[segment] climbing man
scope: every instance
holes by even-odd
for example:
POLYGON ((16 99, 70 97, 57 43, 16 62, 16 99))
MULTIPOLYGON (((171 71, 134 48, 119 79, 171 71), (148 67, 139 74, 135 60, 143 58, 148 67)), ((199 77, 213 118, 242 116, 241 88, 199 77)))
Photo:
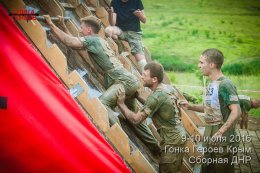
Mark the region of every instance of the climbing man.
POLYGON ((125 92, 123 88, 120 88, 117 93, 118 97, 117 103, 119 107, 125 116, 132 124, 137 125, 144 121, 148 117, 152 118, 153 123, 156 127, 159 134, 162 139, 162 141, 160 145, 161 149, 161 153, 159 167, 159 173, 180 173, 182 161, 184 153, 179 149, 185 146, 185 141, 182 140, 185 135, 185 131, 179 118, 179 111, 177 105, 177 92, 172 86, 163 84, 162 82, 163 78, 164 70, 162 65, 158 63, 154 62, 146 63, 142 77, 145 87, 149 87, 153 92, 148 97, 145 101, 143 107, 136 113, 128 109, 128 108, 125 104, 125 92), (171 152, 174 150, 168 150, 175 148, 177 152, 171 152))
MULTIPOLYGON (((64 32, 57 27, 51 20, 50 15, 44 15, 47 23, 58 38, 66 45, 72 48, 77 49, 83 49, 87 50, 90 55, 92 59, 99 67, 104 73, 104 83, 106 90, 100 98, 101 102, 104 104, 108 111, 109 119, 110 124, 118 123, 120 126, 120 122, 117 116, 115 116, 112 110, 116 105, 117 101, 117 97, 116 92, 121 87, 125 89, 127 97, 127 104, 132 111, 136 111, 136 98, 134 97, 137 90, 140 86, 140 82, 136 76, 127 71, 119 61, 116 56, 114 52, 110 47, 106 41, 97 35, 101 27, 101 21, 97 18, 93 16, 83 17, 85 18, 80 19, 81 23, 80 27, 81 27, 80 31, 81 37, 74 37, 64 32)), ((138 126, 134 127, 134 129, 138 135, 146 145, 150 146, 151 150, 158 150, 158 143, 157 141, 148 127, 144 122, 138 126)))
POLYGON ((146 23, 146 17, 144 13, 144 8, 141 0, 112 0, 111 4, 111 8, 108 9, 109 15, 109 21, 111 25, 111 26, 115 26, 119 27, 122 31, 121 34, 116 27, 112 27, 111 29, 118 34, 111 34, 116 37, 118 36, 122 39, 128 41, 131 48, 131 52, 135 57, 135 58, 139 65, 142 71, 147 62, 144 55, 144 51, 142 41, 142 33, 140 24, 140 20, 142 23, 146 23))

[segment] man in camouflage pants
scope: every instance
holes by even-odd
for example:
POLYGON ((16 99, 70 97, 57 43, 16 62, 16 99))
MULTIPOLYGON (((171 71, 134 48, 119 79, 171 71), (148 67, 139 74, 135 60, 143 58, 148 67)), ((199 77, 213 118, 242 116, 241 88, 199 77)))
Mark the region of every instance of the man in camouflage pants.
MULTIPOLYGON (((142 42, 142 34, 140 22, 145 23, 146 23, 146 17, 144 12, 144 8, 143 4, 141 0, 112 0, 110 6, 111 4, 111 8, 108 9, 109 17, 109 21, 111 25, 111 26, 116 26, 118 27, 123 31, 118 33, 120 33, 120 35, 116 34, 113 36, 119 37, 121 39, 128 41, 131 49, 131 52, 134 56, 142 71, 147 62, 146 61, 144 54, 144 50, 142 42)), ((110 29, 114 29, 118 30, 116 28, 113 27, 110 29)))
POLYGON ((230 79, 229 79, 222 74, 221 69, 224 59, 222 52, 217 49, 207 49, 201 54, 198 66, 203 76, 208 76, 210 80, 206 90, 204 101, 204 105, 193 105, 189 104, 185 101, 179 103, 188 109, 196 111, 205 113, 205 117, 204 117, 206 124, 203 141, 203 146, 207 149, 218 149, 213 152, 206 152, 204 156, 207 162, 203 163, 202 168, 202 173, 234 173, 234 164, 231 164, 234 157, 233 156, 237 153, 231 152, 226 148, 231 147, 237 147, 239 141, 233 140, 236 135, 235 127, 236 125, 236 121, 241 114, 237 92, 236 88, 230 79), (214 163, 209 162, 214 159, 214 160, 218 160, 214 163), (223 163, 224 158, 227 162, 223 163))
POLYGON ((177 98, 176 96, 177 92, 172 86, 161 83, 163 79, 164 70, 161 64, 152 62, 145 65, 142 77, 145 87, 149 87, 153 92, 145 101, 143 106, 141 110, 136 113, 128 109, 124 102, 125 100, 125 92, 123 88, 120 88, 117 94, 118 96, 118 100, 117 102, 119 107, 129 121, 136 125, 140 123, 148 117, 152 118, 153 122, 156 127, 159 134, 162 139, 162 141, 160 145, 161 149, 161 153, 159 167, 159 173, 179 173, 181 169, 181 166, 184 153, 181 152, 181 148, 184 147, 185 141, 183 140, 185 135, 185 131, 179 119, 179 111, 177 107, 177 98))
MULTIPOLYGON (((110 47, 106 41, 97 35, 101 27, 101 21, 97 18, 93 16, 89 16, 81 19, 81 29, 80 31, 81 37, 74 37, 64 32, 54 25, 49 16, 45 15, 46 22, 54 32, 59 39, 66 45, 73 48, 78 49, 84 49, 88 51, 91 56, 92 60, 97 64, 104 73, 104 82, 106 90, 100 98, 101 102, 105 105, 108 111, 109 119, 110 124, 118 123, 120 126, 120 122, 117 116, 115 116, 112 110, 116 105, 117 96, 116 95, 118 88, 122 87, 126 90, 127 94, 127 102, 132 111, 136 111, 136 101, 135 94, 140 85, 138 78, 126 70, 117 58, 114 52, 110 47)), ((149 146, 152 151, 158 150, 158 142, 153 135, 151 131, 145 123, 143 123, 138 126, 134 126, 134 129, 144 143, 149 146)))

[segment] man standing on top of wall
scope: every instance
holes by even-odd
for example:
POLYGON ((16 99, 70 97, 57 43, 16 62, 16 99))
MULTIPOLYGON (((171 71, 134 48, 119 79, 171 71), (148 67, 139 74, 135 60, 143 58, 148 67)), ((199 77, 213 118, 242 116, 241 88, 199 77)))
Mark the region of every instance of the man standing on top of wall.
POLYGON ((119 27, 123 32, 120 36, 120 38, 125 40, 129 42, 131 48, 131 52, 135 57, 135 58, 140 66, 142 71, 147 62, 144 55, 144 51, 142 41, 142 33, 141 29, 140 22, 145 23, 146 21, 146 17, 144 13, 144 8, 141 0, 112 0, 110 9, 108 9, 109 15, 109 20, 111 25, 119 27))

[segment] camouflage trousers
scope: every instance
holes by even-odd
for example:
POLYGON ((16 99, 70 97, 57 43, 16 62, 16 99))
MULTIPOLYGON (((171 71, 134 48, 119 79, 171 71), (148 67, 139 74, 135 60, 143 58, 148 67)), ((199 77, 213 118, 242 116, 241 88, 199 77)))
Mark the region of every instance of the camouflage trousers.
MULTIPOLYGON (((204 158, 209 159, 207 158, 219 160, 227 159, 229 161, 226 163, 217 163, 219 162, 209 164, 205 163, 206 164, 202 164, 202 173, 219 173, 217 172, 226 173, 234 173, 234 164, 231 165, 232 159, 232 157, 236 155, 236 153, 228 152, 227 151, 227 147, 231 146, 234 147, 238 147, 239 144, 237 143, 230 143, 229 140, 231 135, 236 135, 235 130, 230 130, 232 131, 229 131, 224 134, 226 137, 227 141, 225 142, 219 142, 221 143, 217 146, 224 152, 216 152, 206 153, 204 154, 204 158)), ((220 125, 207 125, 205 129, 204 136, 205 137, 212 137, 219 129, 222 125, 223 124, 218 124, 220 125)), ((207 140, 203 142, 203 147, 212 147, 207 140)))
POLYGON ((124 32, 120 35, 120 39, 128 41, 129 44, 131 49, 131 53, 136 54, 140 54, 144 55, 144 50, 142 42, 142 35, 143 34, 132 31, 122 31, 124 32))
POLYGON ((184 157, 184 152, 179 152, 181 151, 177 149, 177 151, 173 152, 171 152, 175 150, 173 148, 181 148, 185 146, 185 144, 182 144, 182 145, 175 146, 177 145, 171 146, 169 145, 167 150, 163 149, 162 150, 160 158, 159 169, 159 173, 181 173, 181 169, 183 157, 184 157), (171 149, 172 148, 172 151, 171 149))
MULTIPOLYGON (((136 112, 137 110, 137 100, 134 96, 135 93, 140 86, 140 82, 134 78, 137 78, 131 74, 129 76, 125 76, 121 78, 120 77, 114 78, 116 77, 111 76, 111 79, 115 79, 116 80, 108 81, 108 88, 103 94, 100 98, 101 102, 105 105, 106 109, 108 110, 109 122, 111 126, 116 123, 117 123, 121 126, 119 119, 112 109, 116 107, 117 103, 117 98, 116 93, 119 88, 121 87, 125 88, 126 98, 125 102, 127 106, 131 111, 136 112), (113 83, 111 86, 111 82, 113 83)), ((159 150, 158 142, 147 125, 143 122, 141 124, 137 125, 132 125, 132 127, 134 131, 147 146, 149 149, 154 150, 159 150)))

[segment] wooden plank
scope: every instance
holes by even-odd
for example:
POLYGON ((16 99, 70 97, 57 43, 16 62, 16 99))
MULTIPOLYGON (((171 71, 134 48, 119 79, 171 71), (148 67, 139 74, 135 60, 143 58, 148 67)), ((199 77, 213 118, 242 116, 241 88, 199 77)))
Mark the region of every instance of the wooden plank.
POLYGON ((180 108, 181 112, 181 120, 183 124, 184 127, 191 137, 192 136, 199 136, 200 138, 201 139, 202 139, 202 135, 199 133, 198 129, 194 123, 193 123, 191 119, 182 108, 180 108))
POLYGON ((184 155, 183 161, 184 161, 182 166, 187 168, 184 169, 183 167, 184 170, 181 170, 185 172, 190 172, 191 169, 192 171, 192 166, 194 167, 195 168, 194 166, 196 166, 196 172, 198 172, 201 168, 201 164, 194 164, 190 165, 188 162, 189 158, 193 157, 195 158, 199 158, 197 157, 203 158, 203 157, 202 153, 198 152, 197 146, 194 143, 191 139, 187 139, 185 147, 186 148, 190 149, 187 151, 189 152, 185 152, 185 157, 184 155), (185 161, 187 162, 185 165, 185 161))
MULTIPOLYGON (((83 50, 79 50, 77 51, 81 57, 85 60, 90 67, 91 69, 95 74, 98 78, 96 79, 102 84, 103 84, 104 78, 105 77, 98 72, 101 71, 101 70, 97 64, 93 63, 93 62, 87 51, 83 50)), ((100 86, 99 88, 101 88, 100 86)))
POLYGON ((90 15, 92 15, 92 13, 90 9, 84 4, 86 3, 82 3, 76 7, 75 11, 76 13, 79 17, 80 18, 86 17, 90 15))
POLYGON ((99 5, 105 7, 106 8, 110 7, 111 1, 112 0, 99 0, 99 5))
POLYGON ((101 19, 102 22, 105 27, 108 27, 110 25, 108 17, 108 13, 105 9, 104 7, 97 7, 96 10, 96 16, 100 19, 101 19))
POLYGON ((116 54, 117 55, 119 55, 118 49, 118 45, 116 44, 112 38, 109 37, 104 39, 109 43, 109 45, 111 48, 116 54))
POLYGON ((65 0, 68 2, 66 3, 70 3, 75 9, 79 4, 79 0, 65 0))
POLYGON ((59 16, 57 15, 65 16, 65 9, 61 6, 59 6, 59 2, 56 0, 52 0, 50 1, 37 1, 41 7, 47 11, 49 12, 47 13, 51 16, 59 16))
POLYGON ((102 104, 98 98, 91 99, 89 98, 87 92, 89 92, 84 80, 83 82, 83 80, 76 71, 74 71, 69 75, 70 81, 70 88, 71 88, 77 84, 81 84, 80 85, 84 90, 84 92, 80 94, 77 98, 83 107, 89 114, 93 119, 95 124, 104 132, 108 131, 109 129, 109 125, 108 114, 106 109, 103 104, 102 104))
MULTIPOLYGON (((194 111, 183 109, 184 111, 189 117, 193 123, 197 126, 205 126, 205 123, 203 121, 194 111)), ((186 100, 186 99, 178 89, 173 85, 172 84, 173 88, 177 91, 177 96, 179 100, 186 100)))
POLYGON ((105 39, 106 36, 105 35, 104 27, 101 27, 101 28, 98 34, 101 38, 105 39))
POLYGON ((99 5, 99 1, 97 0, 85 0, 86 5, 92 7, 97 8, 99 5))
POLYGON ((140 73, 140 68, 135 58, 131 53, 131 49, 129 43, 126 41, 120 40, 122 41, 118 41, 122 43, 123 48, 124 49, 120 51, 125 51, 129 53, 129 57, 128 55, 129 58, 138 70, 140 73))
POLYGON ((183 159, 183 161, 181 169, 181 173, 193 173, 193 170, 190 165, 186 159, 183 159))
MULTIPOLYGON (((135 75, 139 80, 142 84, 142 77, 141 75, 134 64, 133 63, 128 57, 129 56, 129 52, 121 52, 121 54, 120 55, 125 58, 124 62, 125 60, 130 66, 131 64, 131 73, 135 75)), ((149 88, 144 89, 144 86, 143 85, 139 86, 143 89, 142 90, 139 94, 143 95, 141 96, 145 95, 147 97, 143 97, 146 98, 150 95, 151 91, 149 88)))
POLYGON ((183 110, 185 111, 188 116, 189 114, 189 116, 194 124, 199 127, 205 126, 205 124, 201 118, 193 111, 189 110, 183 110))
POLYGON ((120 61, 123 65, 125 69, 127 69, 130 73, 132 71, 132 67, 130 63, 129 62, 128 60, 127 62, 127 58, 125 58, 121 53, 118 57, 120 61))
POLYGON ((60 2, 61 5, 66 9, 75 9, 75 6, 69 3, 60 2))
POLYGON ((113 144, 124 158, 125 158, 128 163, 130 163, 132 162, 130 154, 130 150, 129 141, 128 137, 119 125, 117 123, 113 125, 109 130, 105 132, 106 135, 113 144))
POLYGON ((116 122, 106 133, 106 135, 113 144, 126 160, 135 171, 136 172, 154 173, 156 172, 155 170, 150 164, 147 160, 142 154, 139 150, 134 150, 131 154, 130 150, 129 141, 128 137, 118 124, 116 122))
POLYGON ((57 46, 58 45, 54 44, 49 47, 47 45, 46 38, 46 34, 41 25, 38 21, 27 21, 21 20, 17 22, 22 26, 22 27, 27 34, 35 45, 37 45, 37 47, 41 52, 43 55, 49 62, 49 63, 53 65, 53 67, 58 74, 66 85, 69 85, 68 76, 68 69, 66 57, 64 55, 57 46))
POLYGON ((72 35, 76 37, 80 36, 79 32, 79 28, 78 27, 74 22, 75 21, 70 20, 66 20, 68 21, 65 21, 65 24, 66 26, 69 30, 72 35))
MULTIPOLYGON (((145 47, 144 48, 145 57, 147 61, 147 62, 151 62, 152 60, 151 54, 149 50, 145 47)), ((170 82, 169 83, 170 85, 170 82)))
POLYGON ((184 146, 189 148, 189 152, 186 153, 189 157, 194 156, 195 157, 199 157, 200 155, 201 159, 203 155, 201 154, 203 153, 198 152, 197 147, 194 142, 190 139, 189 138, 186 142, 186 146, 184 146))
POLYGON ((142 154, 139 150, 135 150, 132 154, 132 161, 134 161, 130 163, 131 167, 133 167, 134 170, 138 173, 156 173, 155 169, 153 168, 142 154))

